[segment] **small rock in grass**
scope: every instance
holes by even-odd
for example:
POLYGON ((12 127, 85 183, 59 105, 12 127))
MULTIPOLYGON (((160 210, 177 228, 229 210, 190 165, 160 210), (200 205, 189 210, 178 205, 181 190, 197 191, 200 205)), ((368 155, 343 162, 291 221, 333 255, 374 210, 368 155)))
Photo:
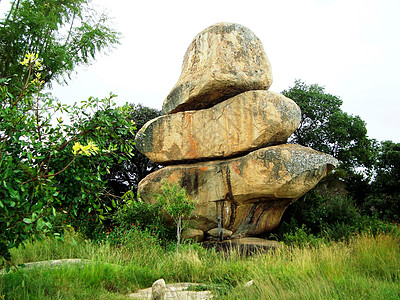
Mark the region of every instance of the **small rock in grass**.
POLYGON ((164 279, 160 279, 156 281, 155 281, 152 286, 152 292, 151 299, 154 300, 161 300, 165 299, 166 285, 164 279))

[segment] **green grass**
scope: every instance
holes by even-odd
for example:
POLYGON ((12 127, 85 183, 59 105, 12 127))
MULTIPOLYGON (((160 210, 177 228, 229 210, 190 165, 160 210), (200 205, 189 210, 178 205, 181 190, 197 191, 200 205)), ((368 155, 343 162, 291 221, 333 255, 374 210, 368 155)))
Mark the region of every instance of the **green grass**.
POLYGON ((15 272, 0 275, 0 299, 126 299, 129 294, 141 288, 149 287, 157 279, 164 278, 167 283, 178 282, 194 282, 203 283, 214 292, 217 297, 223 299, 400 299, 400 247, 399 236, 395 234, 367 235, 358 235, 346 242, 332 243, 322 243, 318 245, 301 247, 287 246, 266 254, 259 254, 247 257, 235 252, 229 255, 205 249, 195 244, 185 244, 178 255, 172 246, 170 250, 165 250, 149 236, 133 232, 126 244, 116 247, 107 242, 95 243, 84 239, 73 231, 65 235, 64 243, 48 238, 26 245, 25 249, 17 249, 11 252, 16 264, 53 259, 70 258, 79 258, 91 260, 87 263, 27 269, 21 268, 22 276, 15 272), (249 280, 254 280, 254 285, 246 288, 242 285, 249 280))

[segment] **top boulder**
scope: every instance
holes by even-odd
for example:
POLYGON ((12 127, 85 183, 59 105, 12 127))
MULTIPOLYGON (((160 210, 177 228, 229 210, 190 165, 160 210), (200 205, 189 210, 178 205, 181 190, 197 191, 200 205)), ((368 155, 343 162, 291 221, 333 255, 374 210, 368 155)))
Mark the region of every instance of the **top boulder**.
POLYGON ((186 52, 182 67, 182 72, 178 81, 165 100, 162 111, 164 114, 207 108, 243 92, 253 90, 268 90, 272 82, 272 76, 270 63, 264 51, 261 41, 248 29, 242 25, 230 23, 218 23, 207 28, 196 36, 186 52))

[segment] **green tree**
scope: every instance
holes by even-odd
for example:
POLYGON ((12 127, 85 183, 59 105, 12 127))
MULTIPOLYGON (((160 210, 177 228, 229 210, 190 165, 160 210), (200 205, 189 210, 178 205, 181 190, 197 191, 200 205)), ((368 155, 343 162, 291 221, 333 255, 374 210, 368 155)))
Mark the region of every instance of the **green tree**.
POLYGON ((371 185, 372 187, 372 193, 366 196, 365 202, 363 206, 366 211, 377 215, 381 218, 391 221, 400 222, 400 143, 395 143, 391 141, 385 141, 380 144, 379 152, 376 157, 375 172, 375 177, 371 185))
POLYGON ((294 86, 281 93, 295 101, 301 109, 301 121, 298 128, 289 139, 289 142, 300 144, 332 155, 338 159, 341 163, 340 168, 346 170, 353 171, 361 167, 367 168, 371 167, 374 150, 374 141, 368 138, 365 122, 358 116, 353 116, 346 113, 341 110, 342 101, 339 97, 326 93, 324 88, 316 84, 308 85, 299 80, 296 80, 294 86))
MULTIPOLYGON (((25 68, 27 76, 20 94, 15 96, 10 90, 16 91, 14 78, 0 79, 0 248, 0 255, 9 260, 10 256, 9 250, 23 243, 33 234, 37 235, 54 230, 53 226, 60 217, 67 213, 73 216, 89 214, 98 221, 104 218, 104 214, 112 209, 103 199, 110 194, 107 188, 107 182, 103 179, 109 171, 108 167, 113 160, 125 159, 123 153, 130 152, 131 148, 111 143, 121 135, 134 137, 132 133, 135 129, 129 119, 132 109, 129 105, 115 109, 113 99, 114 95, 104 99, 90 98, 79 106, 75 104, 71 106, 59 103, 48 94, 40 92, 44 82, 40 77, 41 59, 35 54, 29 54, 23 60, 21 65, 25 68), (59 112, 62 116, 55 118, 59 112), (69 122, 63 121, 70 118, 69 122)), ((116 206, 115 197, 112 197, 109 202, 116 206)))
POLYGON ((297 79, 293 86, 281 93, 295 101, 301 109, 301 121, 298 128, 289 139, 289 142, 300 144, 331 155, 339 160, 340 164, 334 173, 324 179, 326 186, 338 184, 344 179, 347 187, 336 197, 330 197, 326 195, 320 195, 319 186, 302 197, 287 209, 282 219, 282 223, 291 224, 296 227, 304 224, 315 233, 319 232, 327 224, 338 224, 342 222, 352 226, 359 220, 359 214, 358 205, 363 205, 366 196, 370 189, 369 181, 372 175, 374 157, 376 153, 376 141, 372 140, 367 137, 366 123, 358 116, 352 116, 342 111, 341 106, 343 102, 339 97, 326 93, 324 88, 316 84, 308 85, 297 79), (350 195, 344 195, 350 191, 350 195))
MULTIPOLYGON (((116 141, 120 144, 129 143, 132 148, 132 152, 128 153, 126 159, 120 162, 116 161, 110 168, 110 173, 108 177, 109 182, 114 194, 122 196, 124 194, 129 190, 133 192, 137 199, 137 190, 139 182, 149 174, 161 167, 153 162, 140 152, 136 148, 132 140, 129 139, 129 136, 120 136, 120 141, 116 141)), ((147 107, 140 104, 137 105, 131 104, 131 112, 130 119, 135 125, 136 129, 133 134, 135 134, 150 120, 162 115, 159 110, 147 107)))
POLYGON ((376 184, 376 188, 383 192, 390 194, 400 194, 400 143, 395 143, 391 141, 385 141, 381 143, 379 154, 377 156, 377 160, 376 167, 377 165, 375 184, 376 184))
POLYGON ((9 88, 9 92, 18 95, 28 76, 21 65, 15 62, 22 61, 26 53, 36 53, 44 60, 40 71, 42 80, 47 83, 55 79, 60 80, 65 79, 72 73, 76 66, 83 64, 88 64, 95 58, 96 54, 109 48, 118 43, 119 34, 108 26, 109 18, 104 14, 97 13, 90 5, 90 0, 13 0, 11 4, 11 8, 7 15, 0 22, 0 78, 13 78, 13 89, 9 88))
POLYGON ((191 213, 195 209, 195 205, 193 201, 187 195, 185 189, 181 187, 177 184, 170 184, 166 182, 162 185, 162 193, 154 196, 157 201, 157 203, 161 205, 171 217, 174 221, 176 225, 177 247, 177 254, 179 251, 179 249, 182 231, 185 225, 184 220, 190 217, 191 213))

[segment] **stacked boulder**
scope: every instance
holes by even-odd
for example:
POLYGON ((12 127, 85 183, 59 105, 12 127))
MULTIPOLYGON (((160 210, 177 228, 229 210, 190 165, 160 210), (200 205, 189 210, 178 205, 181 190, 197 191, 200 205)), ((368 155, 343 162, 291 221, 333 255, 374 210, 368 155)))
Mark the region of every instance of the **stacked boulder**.
POLYGON ((177 183, 184 188, 196 205, 192 223, 197 230, 199 240, 218 238, 231 239, 264 234, 277 227, 286 208, 313 187, 337 164, 337 160, 330 156, 306 147, 286 143, 287 138, 297 129, 300 122, 301 112, 297 104, 289 98, 268 90, 272 82, 271 67, 260 40, 247 28, 237 24, 220 23, 207 28, 196 36, 185 54, 181 76, 163 104, 163 115, 146 123, 136 136, 136 148, 154 162, 166 166, 143 179, 139 184, 139 193, 144 201, 152 202, 154 194, 160 193, 163 182, 177 183))

